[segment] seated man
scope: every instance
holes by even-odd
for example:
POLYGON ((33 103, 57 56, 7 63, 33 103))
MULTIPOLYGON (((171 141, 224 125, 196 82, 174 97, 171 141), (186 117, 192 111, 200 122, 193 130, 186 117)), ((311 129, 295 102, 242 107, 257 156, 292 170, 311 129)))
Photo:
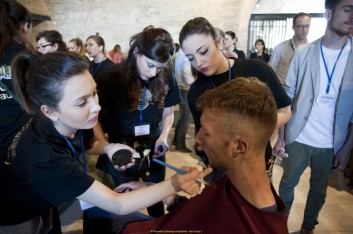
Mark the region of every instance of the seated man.
POLYGON ((199 107, 202 112, 201 122, 202 126, 196 137, 196 143, 200 149, 205 151, 209 158, 210 166, 224 169, 226 173, 212 184, 204 189, 202 193, 181 204, 177 208, 178 199, 173 198, 168 208, 176 208, 162 217, 145 221, 131 222, 125 227, 124 233, 144 233, 170 231, 176 232, 181 231, 192 231, 199 233, 288 233, 287 222, 284 204, 276 193, 266 173, 264 156, 267 143, 275 128, 277 119, 275 102, 271 92, 265 84, 253 78, 237 78, 205 93, 199 100, 199 107))

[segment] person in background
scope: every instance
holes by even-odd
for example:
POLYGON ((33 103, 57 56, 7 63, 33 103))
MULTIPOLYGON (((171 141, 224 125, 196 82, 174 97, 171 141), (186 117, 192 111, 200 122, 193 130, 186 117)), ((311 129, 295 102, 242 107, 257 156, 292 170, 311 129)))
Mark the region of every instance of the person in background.
POLYGON ((113 49, 114 50, 109 51, 108 53, 112 61, 112 62, 116 64, 121 62, 124 57, 124 56, 121 52, 121 48, 119 44, 116 44, 113 49))
POLYGON ((242 50, 238 50, 236 47, 238 40, 235 33, 232 31, 227 31, 225 32, 224 47, 226 50, 224 53, 226 57, 241 58, 246 58, 245 55, 245 54, 242 50))
POLYGON ((269 64, 273 69, 277 75, 281 83, 284 87, 285 82, 285 78, 287 74, 291 59, 294 53, 300 45, 308 43, 307 37, 309 32, 311 21, 311 15, 303 12, 300 12, 293 17, 293 23, 292 27, 294 34, 292 38, 281 43, 276 46, 271 56, 269 64))
MULTIPOLYGON (((87 167, 85 159, 85 151, 95 154, 107 153, 110 159, 117 150, 124 149, 134 153, 133 149, 125 145, 119 144, 110 144, 95 140, 92 128, 97 122, 100 109, 95 83, 88 70, 88 64, 77 55, 73 53, 53 52, 37 57, 30 54, 23 54, 16 57, 12 64, 15 92, 22 107, 32 118, 23 126, 3 152, 0 162, 0 233, 43 233, 39 215, 50 207, 59 205, 76 198, 87 203, 80 202, 82 207, 94 205, 114 214, 127 214, 151 205, 183 189, 190 194, 195 194, 200 188, 200 184, 194 179, 201 178, 212 170, 200 172, 195 168, 187 167, 181 168, 187 172, 185 175, 177 174, 166 180, 153 186, 126 194, 118 194, 102 184, 87 174, 87 167)), ((116 169, 124 169, 132 164, 128 164, 116 169)))
POLYGON ((95 80, 101 72, 103 72, 105 69, 114 64, 107 56, 105 52, 105 44, 104 40, 101 36, 97 35, 92 35, 87 38, 86 43, 86 51, 89 56, 90 57, 94 59, 90 62, 90 72, 94 79, 95 80))
POLYGON ((68 51, 67 48, 66 43, 63 41, 62 36, 58 31, 54 30, 47 30, 41 32, 37 34, 36 39, 38 45, 37 49, 39 53, 44 54, 57 51, 68 51))
POLYGON ((270 55, 266 53, 266 49, 264 40, 260 39, 257 39, 255 42, 255 52, 250 54, 250 59, 255 59, 260 60, 266 63, 268 63, 270 60, 270 55))
MULTIPOLYGON (((238 77, 256 77, 267 84, 270 88, 275 98, 277 106, 277 111, 278 119, 276 129, 282 126, 291 118, 291 112, 290 107, 291 101, 284 90, 272 69, 263 62, 256 60, 227 58, 223 55, 220 41, 216 34, 214 27, 209 23, 207 19, 201 17, 197 17, 187 22, 183 27, 179 35, 179 42, 186 56, 189 60, 193 69, 197 73, 197 78, 190 88, 188 95, 188 102, 194 120, 196 133, 200 130, 201 126, 200 118, 202 113, 196 107, 197 100, 206 90, 215 88, 224 83, 238 77)), ((272 155, 272 149, 269 141, 266 153, 266 163, 272 155)), ((202 151, 196 150, 197 154, 201 157, 203 161, 207 164, 207 157, 202 151)), ((217 176, 217 170, 215 170, 214 176, 217 176)), ((197 150, 197 145, 194 146, 197 150)))
MULTIPOLYGON (((149 155, 140 157, 133 166, 125 171, 115 171, 106 155, 100 155, 96 167, 111 175, 116 186, 129 181, 135 181, 141 179, 147 182, 159 182, 165 180, 165 167, 148 160, 153 156, 165 162, 165 155, 169 148, 167 141, 174 119, 174 106, 181 101, 180 92, 173 74, 172 57, 174 53, 174 44, 171 36, 165 29, 148 26, 142 31, 133 36, 130 40, 130 47, 127 59, 108 68, 97 77, 97 87, 102 108, 99 120, 103 130, 107 133, 109 142, 126 144, 134 148, 145 148, 150 150, 149 155)), ((164 214, 164 203, 159 203, 147 209, 149 214, 154 217, 158 217, 164 214)))
MULTIPOLYGON (((347 183, 349 186, 353 186, 353 151, 352 149, 349 162, 344 172, 344 175, 347 180, 348 180, 347 183)), ((353 35, 353 27, 350 34, 352 37, 353 35)))
MULTIPOLYGON (((224 234, 245 233, 278 234, 284 234, 288 233, 287 223, 284 204, 277 194, 266 174, 264 156, 268 140, 274 130, 277 121, 276 104, 272 94, 267 86, 255 78, 238 77, 238 78, 223 84, 212 90, 206 91, 199 100, 198 106, 202 112, 202 126, 195 139, 198 143, 207 153, 212 167, 222 168, 226 171, 223 176, 210 185, 205 187, 199 194, 189 199, 178 195, 171 196, 165 200, 169 213, 157 219, 149 219, 145 221, 126 219, 123 215, 116 218, 116 225, 124 228, 123 233, 148 233, 152 230, 159 233, 163 233, 173 231, 177 233, 187 230, 191 232, 209 234, 220 233, 224 234)), ((147 186, 139 182, 120 185, 116 190, 137 189, 147 186)))
POLYGON ((218 35, 216 36, 220 38, 221 47, 224 49, 225 49, 225 32, 220 29, 221 28, 215 27, 216 33, 218 35))
POLYGON ((179 103, 179 109, 180 117, 177 122, 175 128, 175 133, 172 142, 175 146, 175 150, 185 153, 189 153, 194 152, 186 147, 186 135, 190 124, 192 120, 192 116, 187 102, 187 96, 190 86, 194 82, 195 78, 193 74, 192 75, 191 65, 188 59, 185 55, 181 48, 179 50, 175 62, 174 67, 174 71, 175 75, 180 91, 182 99, 183 99, 181 103, 179 103))
POLYGON ((78 38, 73 38, 69 41, 67 45, 68 51, 70 51, 75 52, 83 57, 84 55, 85 57, 85 49, 83 43, 81 39, 77 37, 78 38))
POLYGON ((13 86, 13 81, 11 71, 11 64, 15 56, 21 52, 28 51, 27 47, 30 41, 32 29, 32 15, 23 5, 15 1, 1 1, 0 4, 0 57, 0 113, 0 151, 1 155, 6 144, 13 139, 14 136, 21 127, 29 120, 29 116, 27 114, 21 107, 14 93, 13 86))
POLYGON ((293 100, 292 108, 293 116, 286 125, 284 135, 281 140, 285 142, 285 150, 290 156, 282 160, 283 173, 279 187, 279 193, 286 206, 286 212, 289 217, 294 197, 294 189, 299 182, 302 174, 310 165, 310 186, 306 201, 303 220, 300 232, 304 234, 314 233, 314 229, 318 222, 319 213, 325 202, 329 180, 332 173, 332 167, 336 167, 340 172, 345 169, 349 161, 350 153, 353 147, 353 107, 352 103, 353 97, 353 61, 352 38, 349 34, 353 29, 353 0, 325 0, 325 16, 327 23, 325 34, 319 39, 298 48, 293 57, 285 81, 285 88, 287 93, 293 100))
MULTIPOLYGON (((285 83, 285 78, 287 74, 292 56, 299 46, 308 43, 307 36, 308 35, 311 21, 311 17, 308 13, 300 12, 293 17, 293 24, 292 28, 294 32, 294 34, 292 38, 283 42, 276 46, 272 55, 271 56, 269 64, 273 69, 278 77, 283 87, 285 83)), ((278 130, 278 134, 277 140, 273 147, 273 154, 277 157, 281 157, 284 152, 284 145, 280 143, 282 143, 281 139, 284 132, 284 126, 278 130)))

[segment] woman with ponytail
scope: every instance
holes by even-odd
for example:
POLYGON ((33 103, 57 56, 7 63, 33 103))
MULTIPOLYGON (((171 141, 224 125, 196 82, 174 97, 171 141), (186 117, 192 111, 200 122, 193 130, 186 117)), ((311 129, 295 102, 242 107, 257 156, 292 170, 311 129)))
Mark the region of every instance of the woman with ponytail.
MULTIPOLYGON (((32 118, 19 131, 5 150, 5 154, 0 161, 0 233, 43 233, 40 218, 40 214, 49 208, 76 199, 80 199, 81 209, 94 206, 115 214, 127 214, 149 206, 165 198, 182 189, 189 194, 195 194, 201 186, 194 179, 204 176, 208 171, 199 173, 196 168, 184 167, 189 172, 185 175, 177 174, 165 181, 155 185, 127 193, 117 193, 110 189, 87 174, 86 152, 92 154, 107 154, 111 161, 114 152, 124 149, 134 154, 133 149, 125 145, 108 143, 95 140, 93 133, 93 127, 97 124, 98 114, 101 108, 98 103, 96 85, 88 69, 88 65, 78 54, 71 53, 52 52, 36 58, 29 54, 18 55, 13 63, 13 71, 15 92, 22 107, 32 118)), ((123 170, 132 165, 133 159, 126 166, 116 167, 116 169, 123 170)), ((112 233, 102 229, 100 233, 112 233)), ((105 229, 112 229, 108 225, 105 229)))

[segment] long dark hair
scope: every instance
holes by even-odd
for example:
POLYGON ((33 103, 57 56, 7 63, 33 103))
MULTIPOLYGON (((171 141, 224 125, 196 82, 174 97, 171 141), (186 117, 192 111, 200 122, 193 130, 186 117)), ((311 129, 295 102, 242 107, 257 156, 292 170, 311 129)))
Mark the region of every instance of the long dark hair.
POLYGON ((263 53, 262 51, 263 54, 266 53, 266 48, 265 43, 263 39, 258 39, 256 40, 254 45, 256 46, 257 43, 261 43, 263 46, 263 53))
POLYGON ((184 25, 179 34, 179 43, 181 47, 185 39, 190 36, 196 34, 207 35, 205 36, 211 35, 214 40, 216 40, 217 36, 216 29, 210 24, 208 20, 202 17, 198 17, 191 20, 190 20, 184 25))
POLYGON ((40 113, 40 108, 43 104, 56 110, 58 110, 58 104, 62 98, 63 92, 63 87, 70 78, 76 75, 82 74, 86 70, 88 70, 88 64, 77 53, 63 52, 53 52, 37 57, 28 53, 16 56, 12 65, 13 83, 15 92, 23 109, 30 114, 40 113))
MULTIPOLYGON (((179 43, 182 48, 183 43, 188 37, 193 35, 195 34, 204 35, 206 36, 211 35, 216 45, 217 37, 217 30, 212 26, 208 20, 202 17, 198 17, 188 21, 182 28, 179 34, 179 43)), ((192 73, 196 78, 198 73, 198 72, 192 67, 192 73)))
POLYGON ((142 95, 141 90, 145 85, 149 89, 152 95, 152 102, 156 103, 159 109, 164 107, 164 100, 168 91, 168 84, 172 75, 173 67, 172 62, 172 58, 174 51, 174 45, 172 37, 165 29, 148 26, 141 32, 130 38, 130 47, 127 60, 123 61, 120 66, 124 67, 122 76, 124 78, 121 84, 124 87, 128 90, 128 102, 131 106, 133 110, 137 109, 139 105, 139 101, 142 95), (138 71, 135 53, 143 55, 154 61, 161 63, 167 63, 167 65, 161 69, 158 74, 147 82, 140 79, 138 71))
POLYGON ((32 16, 30 12, 21 4, 16 1, 5 1, 1 0, 0 3, 0 56, 2 56, 4 52, 4 49, 7 43, 15 36, 19 34, 21 25, 23 23, 28 23, 30 27, 32 23, 32 16))

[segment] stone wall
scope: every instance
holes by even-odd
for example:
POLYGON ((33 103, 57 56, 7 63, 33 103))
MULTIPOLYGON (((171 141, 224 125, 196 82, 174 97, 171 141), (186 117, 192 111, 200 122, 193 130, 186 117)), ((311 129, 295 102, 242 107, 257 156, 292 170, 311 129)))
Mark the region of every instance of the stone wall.
POLYGON ((36 25, 33 29, 33 38, 40 31, 50 29, 56 29, 62 34, 66 42, 75 37, 79 37, 85 41, 88 36, 98 32, 105 40, 107 50, 112 49, 115 44, 120 44, 123 51, 127 51, 129 47, 128 43, 131 36, 140 31, 147 25, 153 25, 156 27, 162 27, 169 31, 177 43, 178 39, 178 34, 184 24, 190 19, 200 16, 207 18, 212 24, 226 31, 231 30, 237 34, 239 40, 238 45, 239 48, 246 49, 249 19, 255 4, 256 0, 177 0, 69 0, 44 0, 40 1, 34 0, 19 0, 30 9, 39 8, 47 8, 51 16, 52 21, 45 21, 36 25), (44 6, 40 5, 44 2, 44 6))

